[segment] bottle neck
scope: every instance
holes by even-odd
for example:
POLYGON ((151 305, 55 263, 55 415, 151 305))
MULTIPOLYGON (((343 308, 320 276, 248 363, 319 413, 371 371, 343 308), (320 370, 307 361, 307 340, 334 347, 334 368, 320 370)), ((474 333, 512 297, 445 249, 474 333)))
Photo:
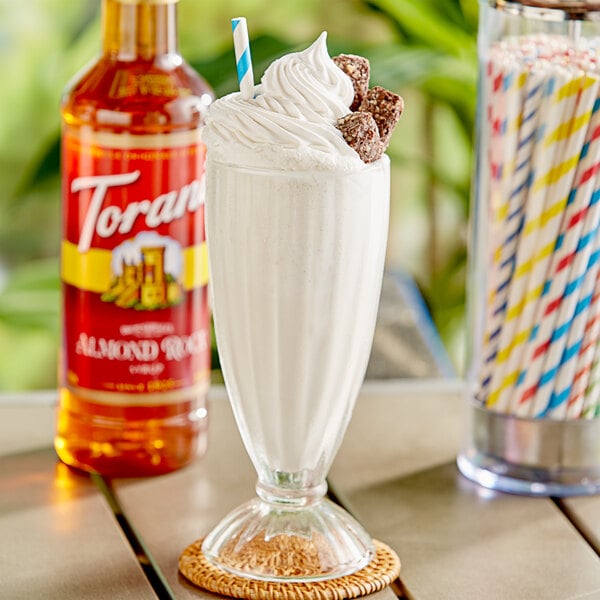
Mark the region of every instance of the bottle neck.
POLYGON ((111 55, 123 60, 150 59, 163 54, 178 54, 176 0, 103 0, 102 9, 103 53, 111 55))

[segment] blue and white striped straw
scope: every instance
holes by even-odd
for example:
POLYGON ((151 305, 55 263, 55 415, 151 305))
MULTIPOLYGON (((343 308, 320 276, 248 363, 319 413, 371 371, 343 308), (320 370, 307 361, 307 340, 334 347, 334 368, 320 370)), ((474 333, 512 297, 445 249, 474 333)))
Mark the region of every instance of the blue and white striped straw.
POLYGON ((243 17, 232 19, 232 28, 237 71, 240 90, 242 98, 249 100, 253 98, 254 92, 254 80, 249 41, 246 19, 243 17))

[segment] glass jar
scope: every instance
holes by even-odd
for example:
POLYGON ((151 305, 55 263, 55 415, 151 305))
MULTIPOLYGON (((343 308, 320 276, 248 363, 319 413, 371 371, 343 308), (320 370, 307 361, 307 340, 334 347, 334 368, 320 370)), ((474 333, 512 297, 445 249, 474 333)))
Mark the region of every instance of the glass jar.
POLYGON ((467 379, 469 420, 466 443, 457 461, 462 474, 489 488, 524 494, 565 496, 600 492, 600 223, 600 2, 544 0, 480 1, 478 110, 474 191, 471 213, 470 265, 468 297, 469 351, 467 379))

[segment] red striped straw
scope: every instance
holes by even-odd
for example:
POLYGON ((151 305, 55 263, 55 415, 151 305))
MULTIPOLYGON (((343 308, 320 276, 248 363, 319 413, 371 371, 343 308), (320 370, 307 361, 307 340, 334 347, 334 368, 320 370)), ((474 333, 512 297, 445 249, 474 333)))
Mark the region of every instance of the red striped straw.
POLYGON ((545 135, 534 145, 532 158, 535 177, 529 190, 525 206, 525 217, 516 255, 515 269, 511 282, 505 320, 500 337, 496 365, 492 379, 488 403, 489 407, 502 412, 508 412, 523 363, 522 356, 533 326, 535 310, 547 276, 552 251, 558 232, 561 220, 561 211, 554 206, 559 200, 550 193, 555 177, 554 165, 567 141, 556 134, 565 115, 571 114, 577 97, 564 91, 570 86, 571 77, 565 68, 552 73, 553 91, 543 97, 539 118, 548 125, 545 135))
POLYGON ((596 383, 591 380, 591 375, 598 344, 600 337, 600 313, 598 309, 600 305, 600 278, 597 273, 596 285, 589 310, 590 316, 586 324, 582 346, 580 350, 577 362, 578 369, 573 378, 571 391, 568 402, 567 411, 567 419, 580 418, 584 410, 584 402, 586 393, 591 393, 590 385, 596 383))
MULTIPOLYGON (((523 387, 527 394, 533 384, 536 388, 530 416, 548 416, 555 419, 561 419, 565 417, 567 400, 563 390, 566 385, 565 380, 574 363, 572 356, 575 332, 582 332, 589 299, 587 295, 592 293, 594 282, 584 282, 594 244, 590 238, 597 227, 600 213, 598 204, 590 205, 593 187, 587 179, 595 161, 595 149, 582 160, 581 153, 585 141, 594 142, 593 138, 600 114, 593 109, 598 92, 599 78, 588 73, 583 80, 577 109, 573 114, 574 123, 581 117, 587 116, 585 137, 578 141, 575 154, 567 153, 565 158, 577 155, 579 178, 574 181, 575 198, 565 214, 569 219, 565 224, 565 232, 561 248, 555 251, 554 256, 562 273, 567 273, 559 285, 552 285, 558 278, 551 279, 551 290, 544 298, 543 309, 539 319, 541 335, 529 345, 536 352, 543 347, 543 353, 533 363, 541 366, 537 381, 526 377, 523 387), (593 122, 589 127, 592 116, 593 122)), ((527 374, 533 365, 526 363, 527 374)))
POLYGON ((600 133, 600 85, 599 62, 592 51, 575 48, 565 36, 539 34, 502 41, 491 48, 486 80, 488 104, 484 152, 487 159, 488 178, 482 190, 489 203, 487 243, 487 296, 483 344, 484 362, 481 367, 479 398, 486 408, 522 417, 562 419, 592 418, 600 414, 600 233, 600 133), (525 92, 519 98, 493 93, 507 68, 525 71, 525 92), (526 120, 528 91, 535 87, 533 75, 554 86, 552 91, 534 98, 543 133, 526 120), (517 131, 508 132, 506 116, 519 102, 522 115, 517 131), (521 199, 523 223, 516 227, 506 219, 517 212, 519 204, 513 194, 516 189, 526 193, 521 199), (528 149, 520 145, 530 131, 537 133, 528 149), (518 139, 512 160, 512 139, 518 139))
MULTIPOLYGON (((592 302, 598 270, 598 254, 600 247, 596 236, 593 253, 589 253, 593 259, 593 264, 588 264, 587 269, 584 275, 576 311, 569 323, 566 339, 559 366, 555 376, 553 390, 547 407, 542 414, 553 419, 575 418, 576 405, 571 405, 571 414, 569 414, 569 400, 578 366, 579 354, 582 347, 592 302)), ((597 210, 595 224, 597 230, 599 221, 597 210)))
MULTIPOLYGON (((594 244, 590 241, 582 247, 582 241, 588 239, 583 236, 593 230, 598 219, 600 205, 589 206, 595 182, 595 166, 599 150, 596 130, 600 123, 600 111, 592 112, 598 89, 598 78, 587 77, 587 82, 592 81, 593 85, 587 88, 585 96, 581 96, 577 113, 583 115, 590 114, 583 130, 585 137, 577 142, 575 152, 578 162, 570 194, 565 192, 565 198, 569 198, 565 207, 557 245, 553 253, 544 292, 539 301, 534 319, 536 329, 527 346, 522 368, 525 374, 517 387, 517 398, 514 410, 519 416, 533 416, 532 412, 544 411, 554 387, 547 374, 559 365, 567 337, 567 333, 556 338, 556 328, 573 318, 580 295, 581 286, 576 283, 584 276, 594 244), (588 148, 584 157, 581 148, 588 148)), ((572 149, 563 156, 571 156, 572 149)))
POLYGON ((524 89, 522 109, 511 125, 517 129, 518 144, 512 150, 513 154, 502 197, 506 199, 496 211, 498 224, 492 228, 500 234, 490 236, 493 250, 493 262, 490 275, 490 283, 488 287, 492 289, 488 302, 490 309, 486 339, 485 359, 486 363, 482 371, 481 382, 484 394, 490 383, 499 342, 500 332, 504 323, 510 283, 514 272, 514 265, 518 244, 520 231, 531 171, 531 155, 537 129, 540 100, 543 90, 544 77, 539 73, 533 73, 527 76, 524 89))
POLYGON ((595 348, 595 352, 583 401, 583 405, 581 414, 581 418, 589 419, 597 416, 599 411, 598 407, 600 402, 600 345, 597 344, 595 348))

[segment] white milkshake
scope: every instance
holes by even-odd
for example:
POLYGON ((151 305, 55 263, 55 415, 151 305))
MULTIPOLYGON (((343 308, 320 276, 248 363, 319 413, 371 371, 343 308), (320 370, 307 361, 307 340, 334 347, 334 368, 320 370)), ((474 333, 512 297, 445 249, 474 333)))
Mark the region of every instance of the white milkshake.
POLYGON ((371 165, 364 164, 333 124, 348 112, 354 93, 351 81, 328 56, 324 34, 306 51, 285 56, 269 67, 252 101, 235 94, 215 103, 208 118, 205 138, 208 149, 207 186, 207 233, 212 279, 216 336, 224 376, 242 437, 262 480, 282 471, 313 485, 321 481, 342 438, 368 362, 378 304, 387 237, 389 194, 389 162, 386 156, 371 165))
POLYGON ((276 172, 232 167, 209 159, 207 222, 217 340, 225 380, 244 441, 257 470, 266 476, 268 470, 299 474, 304 470, 307 484, 320 483, 323 469, 327 470, 345 430, 366 369, 372 341, 380 291, 388 224, 389 161, 385 158, 352 174, 311 171, 276 172), (317 470, 317 480, 308 473, 317 470))
POLYGON ((325 499, 325 477, 344 434, 365 372, 373 338, 385 256, 389 203, 389 162, 378 136, 358 139, 364 125, 371 135, 381 114, 373 104, 390 92, 377 88, 367 101, 374 114, 349 109, 355 99, 355 82, 328 56, 324 34, 306 51, 285 56, 271 65, 249 100, 236 93, 215 102, 208 114, 204 136, 208 151, 206 198, 207 232, 216 337, 225 381, 240 432, 258 474, 257 497, 231 513, 203 540, 202 552, 215 566, 245 577, 272 580, 301 581, 338 577, 362 568, 373 557, 374 545, 369 535, 347 512, 325 499), (368 156, 358 154, 350 144, 367 140, 368 156))

